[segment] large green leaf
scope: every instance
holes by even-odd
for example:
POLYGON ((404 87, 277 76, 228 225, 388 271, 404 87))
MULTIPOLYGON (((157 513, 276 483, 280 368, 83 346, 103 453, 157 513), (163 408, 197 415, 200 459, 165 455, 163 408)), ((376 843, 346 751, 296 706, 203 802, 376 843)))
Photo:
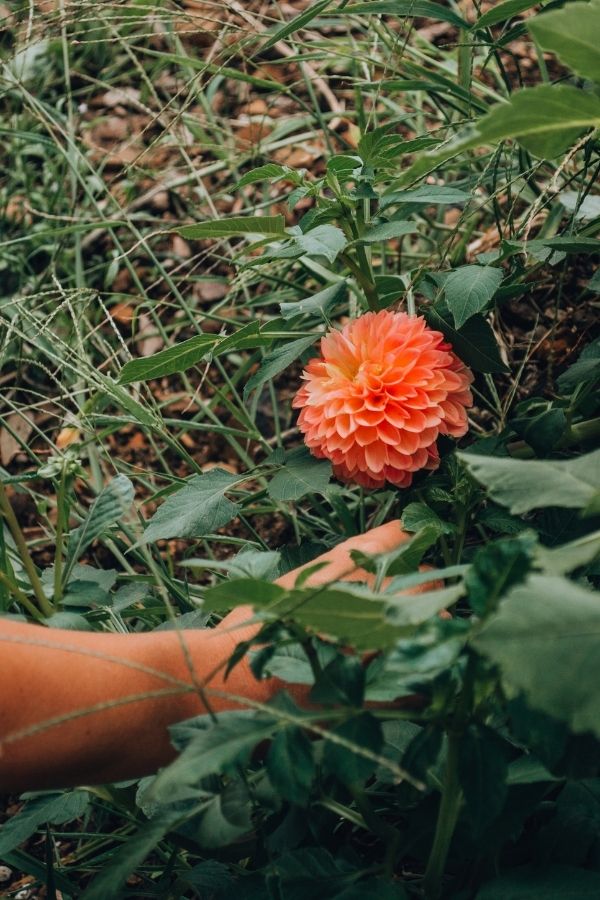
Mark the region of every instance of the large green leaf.
POLYGON ((600 491, 600 449, 570 460, 522 460, 465 453, 458 454, 476 479, 485 486, 493 499, 500 504, 509 508, 512 513, 521 514, 540 507, 549 506, 569 508, 584 508, 594 500, 600 491))
POLYGON ((528 28, 543 49, 555 53, 563 63, 583 78, 600 82, 600 54, 598 44, 600 33, 600 2, 593 0, 590 2, 572 2, 559 9, 553 9, 528 21, 528 28))
POLYGON ((260 234, 277 238, 283 238, 287 236, 285 230, 285 220, 283 214, 274 216, 243 216, 224 219, 216 219, 212 221, 187 225, 177 229, 179 234, 188 239, 213 239, 252 234, 260 234))
POLYGON ((498 612, 486 623, 473 642, 476 649, 498 666, 505 691, 510 696, 525 695, 528 705, 564 721, 576 732, 592 732, 600 738, 600 694, 598 687, 600 676, 600 595, 564 578, 551 575, 533 574, 524 584, 514 587, 500 606, 498 612))
POLYGON ((288 453, 283 466, 273 477, 268 486, 268 492, 271 498, 278 501, 295 501, 310 493, 322 493, 326 490, 332 475, 331 463, 327 460, 319 460, 312 456, 305 447, 300 447, 288 453))
POLYGON ((503 372, 508 371, 499 355, 498 346, 493 332, 487 321, 479 314, 472 315, 459 330, 455 329, 447 318, 443 317, 437 309, 431 308, 425 312, 426 319, 431 327, 442 332, 451 344, 454 351, 468 366, 478 371, 490 373, 503 372))
POLYGON ((369 244, 401 237, 407 234, 413 233, 417 231, 416 223, 403 220, 395 220, 376 225, 372 227, 361 236, 358 243, 365 243, 369 244))
POLYGON ((134 491, 131 481, 125 475, 117 475, 103 489, 95 500, 82 524, 72 532, 69 541, 65 571, 65 579, 76 562, 90 545, 95 540, 122 517, 129 509, 133 501, 134 491))
POLYGON ((448 276, 444 284, 444 288, 447 305, 453 315, 455 327, 459 330, 469 318, 485 309, 493 298, 503 279, 504 274, 502 270, 488 266, 466 265, 453 270, 448 276))
POLYGON ((239 511, 239 506, 225 497, 225 492, 241 479, 221 469, 215 468, 202 475, 195 475, 188 479, 184 486, 169 496, 152 517, 143 533, 143 541, 147 542, 178 537, 186 538, 203 536, 214 531, 228 523, 239 511))
POLYGON ((508 758, 506 746, 492 729, 479 725, 471 725, 460 739, 458 765, 459 778, 466 804, 466 811, 473 831, 476 835, 493 820, 501 811, 507 792, 506 782, 508 767, 508 758))
POLYGON ((319 225, 307 232, 296 234, 293 239, 303 253, 309 256, 324 256, 330 263, 334 262, 338 254, 345 248, 347 241, 343 231, 335 225, 319 225))

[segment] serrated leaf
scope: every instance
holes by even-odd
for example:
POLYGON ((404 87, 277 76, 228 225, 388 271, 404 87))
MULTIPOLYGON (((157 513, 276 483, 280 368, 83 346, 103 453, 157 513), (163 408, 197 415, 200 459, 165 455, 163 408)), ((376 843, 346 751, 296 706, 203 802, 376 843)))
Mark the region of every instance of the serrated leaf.
POLYGON ((542 48, 557 55, 562 62, 582 78, 600 82, 600 55, 598 51, 598 35, 600 35, 600 2, 570 2, 563 8, 550 10, 529 20, 526 26, 542 48))
POLYGON ((284 465, 269 482, 268 487, 269 496, 275 501, 297 501, 307 494, 325 492, 332 475, 331 463, 327 460, 319 460, 312 456, 306 448, 302 447, 294 450, 287 454, 284 465))
POLYGON ((29 800, 21 810, 7 819, 0 830, 0 859, 26 841, 42 825, 47 823, 62 824, 80 818, 85 813, 90 801, 89 794, 81 789, 67 793, 44 795, 29 800))
POLYGON ((600 737, 600 694, 598 690, 600 675, 600 606, 598 594, 559 576, 533 574, 525 583, 514 588, 501 604, 497 613, 489 619, 473 641, 475 648, 499 667, 502 683, 509 698, 524 693, 529 706, 566 722, 574 732, 591 732, 600 737))
POLYGON ((225 492, 240 480, 239 476, 233 475, 221 469, 215 468, 202 475, 194 475, 186 481, 185 485, 169 496, 152 517, 147 525, 142 538, 144 543, 164 539, 179 537, 184 538, 199 537, 213 532, 222 527, 238 514, 240 507, 225 496, 225 492))
POLYGON ((237 185, 238 190, 248 185, 264 180, 278 179, 293 172, 288 167, 274 163, 267 163, 267 164, 254 168, 243 175, 237 185))
POLYGON ((597 496, 600 489, 600 449, 570 460, 520 460, 509 458, 491 457, 459 452, 458 456, 477 480, 486 487, 491 497, 498 503, 509 508, 512 513, 521 514, 545 506, 572 508, 584 508, 597 496))
POLYGON ((402 523, 405 530, 412 532, 416 532, 427 526, 431 526, 435 528, 439 534, 449 534, 455 531, 454 526, 450 523, 443 521, 434 510, 426 504, 421 502, 414 502, 407 505, 402 512, 402 523))
POLYGON ((323 256, 332 264, 338 255, 347 245, 347 240, 342 230, 336 226, 330 225, 319 225, 304 234, 300 233, 294 236, 295 242, 305 255, 312 256, 323 256))
POLYGON ((464 324, 460 330, 456 330, 436 309, 431 308, 426 311, 425 316, 431 327, 442 332, 451 344, 454 351, 468 366, 478 371, 490 373, 506 372, 507 368, 500 358, 497 344, 493 331, 485 319, 479 314, 474 315, 464 324))
POLYGON ((266 354, 259 368, 248 380, 244 388, 243 397, 245 401, 252 392, 260 388, 268 381, 281 373, 315 342, 317 335, 311 336, 309 336, 292 341, 266 354))
POLYGON ((284 319, 288 319, 298 315, 323 314, 331 307, 342 300, 346 296, 347 286, 346 281, 340 281, 311 296, 295 302, 284 302, 280 304, 280 308, 281 314, 284 319))
POLYGON ((134 496, 134 490, 131 481, 125 476, 121 474, 114 477, 102 490, 95 500, 82 524, 70 534, 65 570, 65 577, 66 581, 75 563, 92 543, 111 526, 121 519, 131 506, 134 496))
POLYGON ((460 329, 469 318, 485 309, 493 298, 503 279, 505 273, 500 269, 487 266, 467 265, 451 271, 444 283, 444 288, 447 305, 453 316, 456 329, 460 329))
POLYGON ((209 239, 217 239, 239 235, 258 234, 280 238, 288 237, 285 230, 285 220, 283 214, 274 216, 246 216, 232 217, 228 219, 216 219, 212 221, 183 226, 175 230, 183 237, 192 240, 209 239))

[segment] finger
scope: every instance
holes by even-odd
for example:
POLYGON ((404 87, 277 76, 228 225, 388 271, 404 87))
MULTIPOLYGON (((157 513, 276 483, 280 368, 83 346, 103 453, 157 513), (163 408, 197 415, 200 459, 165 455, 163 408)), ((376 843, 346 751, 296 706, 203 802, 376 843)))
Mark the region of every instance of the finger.
POLYGON ((352 574, 353 580, 357 580, 354 573, 358 571, 357 567, 350 555, 353 550, 371 554, 388 552, 394 549, 411 537, 404 531, 399 520, 394 520, 386 524, 370 530, 364 534, 355 536, 345 541, 312 561, 289 572, 277 580, 277 584, 287 589, 292 588, 298 577, 302 572, 318 563, 324 563, 323 567, 309 576, 306 583, 311 586, 317 586, 328 582, 345 579, 352 574))

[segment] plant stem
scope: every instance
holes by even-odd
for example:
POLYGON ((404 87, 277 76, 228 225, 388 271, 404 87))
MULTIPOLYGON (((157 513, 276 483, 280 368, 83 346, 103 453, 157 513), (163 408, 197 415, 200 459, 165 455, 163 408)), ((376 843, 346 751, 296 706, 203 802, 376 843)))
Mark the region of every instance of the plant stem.
POLYGON ((423 881, 423 892, 426 900, 438 900, 441 894, 442 886, 442 878, 451 841, 461 804, 461 792, 458 776, 458 756, 461 734, 451 729, 448 734, 446 763, 442 793, 434 839, 423 881))
POLYGON ((43 621, 43 616, 38 609, 29 598, 25 595, 23 591, 9 579, 5 572, 0 569, 0 585, 8 590, 15 598, 30 614, 37 621, 43 621))
POLYGON ((14 540, 20 557, 30 582, 40 610, 47 617, 51 616, 54 611, 53 606, 44 594, 43 588, 34 563, 30 555, 25 538, 18 522, 11 504, 8 498, 4 485, 0 480, 0 511, 4 516, 14 540))
POLYGON ((54 591, 53 596, 53 601, 56 608, 62 600, 62 574, 64 530, 67 517, 67 513, 65 509, 66 499, 67 479, 67 475, 63 467, 57 495, 57 517, 55 537, 54 591))

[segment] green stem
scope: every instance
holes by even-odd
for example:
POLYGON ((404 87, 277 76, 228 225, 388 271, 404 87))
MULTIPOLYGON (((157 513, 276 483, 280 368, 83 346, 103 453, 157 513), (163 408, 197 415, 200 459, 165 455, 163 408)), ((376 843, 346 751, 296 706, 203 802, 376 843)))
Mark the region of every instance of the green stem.
POLYGON ((367 300, 367 304, 370 310, 379 311, 379 300, 376 287, 368 275, 366 275, 361 267, 348 254, 344 253, 339 256, 350 270, 356 279, 363 291, 367 300))
MULTIPOLYGON (((555 449, 562 449, 600 436, 600 417, 577 423, 569 428, 558 444, 555 449)), ((519 440, 506 445, 510 455, 515 458, 526 459, 534 458, 536 455, 534 451, 525 441, 519 440)))
POLYGON ((460 809, 461 799, 461 791, 458 776, 458 756, 461 736, 460 732, 448 731, 447 752, 443 787, 434 839, 423 881, 423 892, 426 900, 438 900, 442 891, 442 880, 450 844, 460 809))
POLYGON ((5 518, 14 540, 20 557, 30 582, 40 610, 47 617, 51 616, 54 611, 53 606, 44 594, 43 588, 34 563, 29 552, 26 541, 6 492, 4 485, 0 480, 0 510, 5 518))
POLYGON ((15 598, 30 614, 36 621, 43 621, 43 616, 33 603, 8 577, 4 571, 0 570, 0 584, 10 592, 15 598))
POLYGON ((62 579, 64 530, 67 517, 67 511, 65 510, 67 482, 67 475, 64 469, 61 475, 57 497, 57 517, 55 538, 54 590, 53 599, 55 607, 59 605, 62 599, 62 579))

